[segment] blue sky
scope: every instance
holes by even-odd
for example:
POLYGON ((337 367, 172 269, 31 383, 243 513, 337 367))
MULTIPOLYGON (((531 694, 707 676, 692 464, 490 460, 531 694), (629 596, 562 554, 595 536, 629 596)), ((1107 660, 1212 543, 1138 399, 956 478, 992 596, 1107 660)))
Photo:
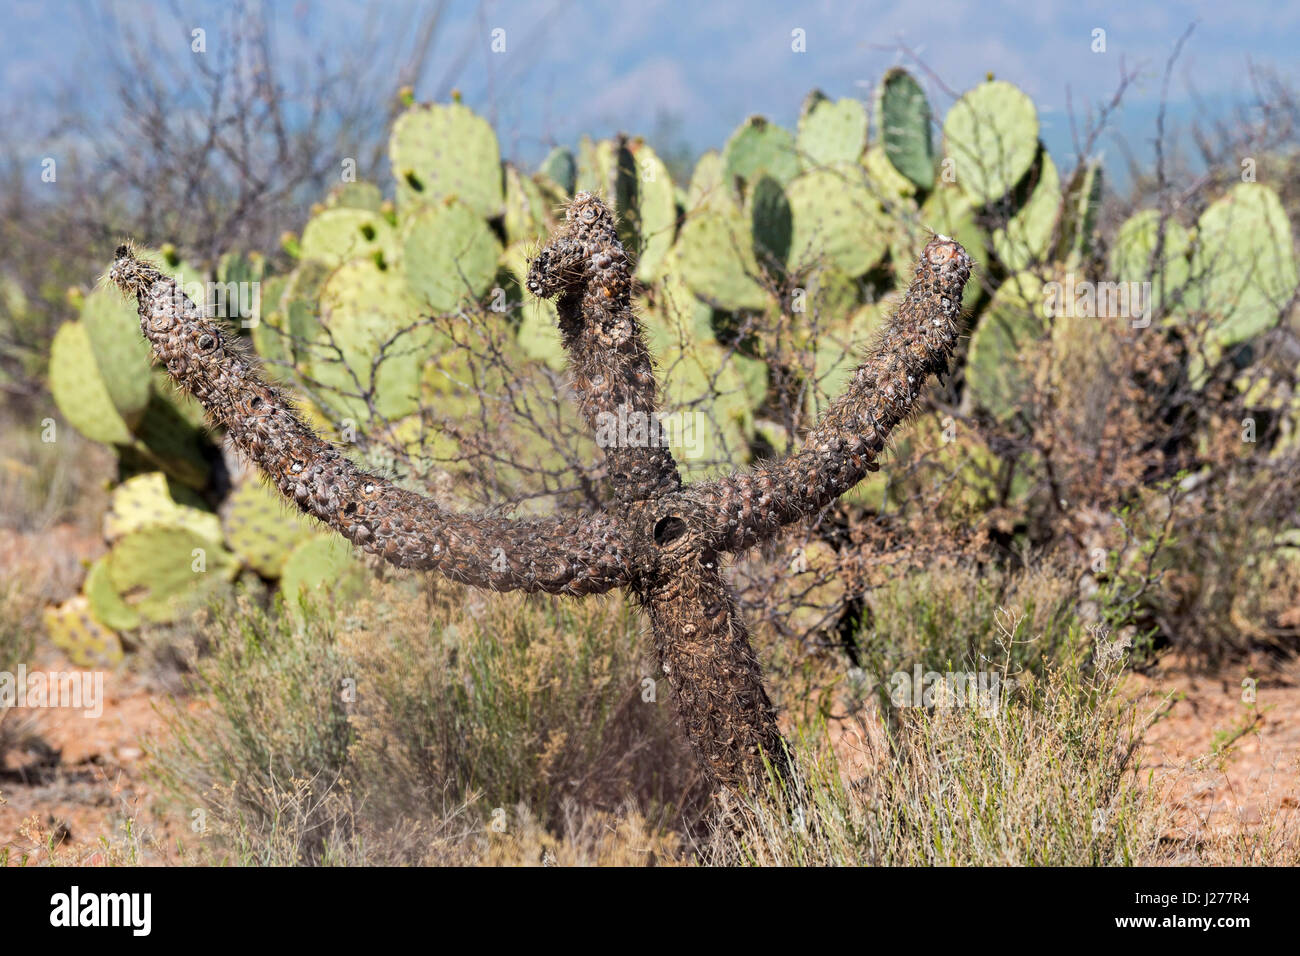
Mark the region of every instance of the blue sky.
MULTIPOLYGON (((1142 71, 1117 125, 1136 147, 1149 135, 1165 60, 1178 36, 1194 21, 1198 24, 1173 75, 1173 116, 1190 117, 1189 84, 1215 109, 1249 95, 1248 62, 1281 66, 1297 79, 1300 3, 1263 1, 1245 7, 1223 2, 1082 4, 1060 0, 1018 3, 957 0, 785 3, 773 0, 639 0, 635 3, 559 0, 479 3, 461 0, 450 5, 435 53, 434 78, 463 50, 469 51, 456 82, 468 103, 494 117, 506 155, 535 161, 551 142, 573 143, 583 131, 602 136, 618 129, 650 134, 660 113, 678 117, 681 137, 696 150, 718 145, 751 112, 793 125, 805 92, 817 86, 833 96, 869 97, 876 80, 891 65, 917 66, 900 46, 913 49, 936 76, 916 70, 941 115, 952 101, 944 86, 960 93, 991 72, 1024 88, 1040 107, 1044 138, 1058 158, 1071 156, 1066 91, 1078 106, 1110 97, 1119 76, 1121 58, 1142 71), (806 53, 791 51, 791 30, 805 30, 806 53), (1106 30, 1106 53, 1092 52, 1093 29, 1106 30), (505 53, 491 52, 492 30, 505 30, 505 53)), ((90 98, 105 96, 103 63, 115 37, 94 25, 96 6, 75 0, 0 0, 5 31, 0 39, 0 93, 10 122, 38 124, 70 80, 90 98)), ((346 43, 372 29, 400 36, 413 5, 353 0, 274 4, 284 57, 303 61, 322 45, 346 43)), ((129 18, 146 18, 187 41, 189 24, 209 26, 209 46, 220 42, 223 3, 177 0, 167 4, 121 3, 113 5, 129 18)), ((436 94, 432 81, 416 91, 424 98, 436 94)), ((1113 141, 1104 141, 1107 156, 1116 156, 1113 141)))

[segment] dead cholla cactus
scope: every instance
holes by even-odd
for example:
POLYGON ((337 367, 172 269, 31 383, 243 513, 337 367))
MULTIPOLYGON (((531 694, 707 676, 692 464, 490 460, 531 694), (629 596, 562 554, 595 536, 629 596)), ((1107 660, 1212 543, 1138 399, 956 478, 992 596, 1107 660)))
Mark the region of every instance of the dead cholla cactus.
MULTIPOLYGON (((290 501, 354 543, 400 567, 431 570, 476 587, 581 596, 623 587, 648 611, 659 661, 670 682, 686 734, 716 789, 742 790, 762 781, 766 763, 788 776, 788 757, 754 652, 723 572, 723 559, 777 535, 784 526, 813 516, 872 472, 889 434, 911 412, 929 376, 945 371, 960 329, 960 301, 972 262, 958 243, 938 235, 925 246, 906 298, 849 383, 792 456, 731 476, 684 486, 672 455, 657 433, 636 447, 605 447, 616 504, 603 513, 559 514, 545 519, 515 520, 446 511, 433 501, 361 469, 306 424, 283 392, 268 382, 235 335, 201 313, 172 280, 122 246, 109 274, 122 291, 137 296, 142 331, 172 379, 205 407, 210 417, 290 501)), ((566 222, 530 265, 528 288, 555 299, 579 408, 593 428, 607 415, 637 412, 656 424, 658 387, 640 324, 630 304, 632 263, 617 238, 611 213, 598 198, 579 192, 568 206, 566 222)))

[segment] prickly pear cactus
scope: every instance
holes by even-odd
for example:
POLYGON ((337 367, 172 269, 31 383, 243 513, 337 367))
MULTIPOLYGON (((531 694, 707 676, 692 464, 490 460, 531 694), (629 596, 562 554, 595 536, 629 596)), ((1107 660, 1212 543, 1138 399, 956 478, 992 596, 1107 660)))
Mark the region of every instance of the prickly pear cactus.
POLYGON ((306 518, 292 511, 258 479, 249 476, 237 486, 223 505, 221 512, 221 525, 227 546, 250 567, 264 577, 278 578, 289 555, 300 542, 319 533, 306 518))
POLYGON ((429 341, 427 328, 418 329, 418 307, 402 275, 394 268, 382 269, 372 259, 355 259, 345 263, 332 273, 320 291, 320 329, 313 337, 305 365, 311 378, 322 386, 322 399, 344 417, 358 423, 370 420, 370 408, 389 418, 399 418, 419 408, 419 369, 429 341))
POLYGON ((49 377, 51 393, 63 416, 80 432, 93 440, 108 444, 129 444, 133 438, 130 427, 114 404, 112 394, 99 369, 86 326, 79 322, 64 322, 52 340, 49 377))
POLYGON ((966 376, 968 393, 974 405, 988 412, 999 422, 1011 422, 1022 405, 1022 397, 1032 383, 1033 369, 1030 363, 1032 347, 1044 337, 1045 327, 1042 318, 1044 280, 1032 272, 1022 272, 1008 278, 999 288, 982 314, 978 328, 972 335, 967 359, 966 376))
POLYGON ((491 217, 500 214, 504 198, 498 139, 490 124, 459 103, 414 106, 402 113, 395 122, 389 144, 390 163, 396 177, 399 205, 404 207, 418 203, 436 203, 454 196, 480 216, 491 217))
POLYGON ((102 624, 92 615, 89 602, 85 595, 78 594, 62 604, 47 608, 44 613, 45 630, 55 645, 65 653, 75 666, 92 667, 103 663, 114 664, 121 660, 124 652, 117 634, 102 624))
POLYGON ((444 203, 427 206, 404 220, 402 230, 403 270, 407 287, 421 305, 436 312, 450 312, 466 300, 479 299, 489 289, 496 274, 502 250, 496 238, 478 213, 462 202, 450 200, 444 203))
POLYGON ((352 258, 382 256, 386 262, 393 262, 399 257, 399 245, 395 229, 379 212, 349 207, 336 207, 323 210, 309 221, 303 231, 300 242, 301 258, 316 260, 328 266, 336 266, 352 258))
POLYGON ((796 145, 803 168, 855 162, 860 158, 866 146, 868 130, 868 120, 865 109, 858 100, 844 99, 832 102, 827 98, 815 103, 800 119, 796 145))
POLYGON ((569 149, 561 147, 554 147, 547 156, 539 168, 539 172, 561 188, 566 195, 572 195, 576 188, 577 164, 573 154, 569 149))
POLYGON ((690 200, 694 203, 688 210, 676 244, 677 259, 681 266, 683 279, 701 299, 720 309, 762 309, 770 302, 770 296, 760 281, 762 274, 755 256, 750 220, 733 192, 723 180, 720 161, 716 154, 706 154, 698 163, 690 188, 690 200))
POLYGON ((747 183, 766 175, 785 186, 800 170, 799 153, 793 136, 786 130, 760 116, 751 116, 731 135, 722 153, 723 167, 727 181, 739 179, 747 183))
POLYGON ((952 160, 957 182, 977 206, 991 203, 1010 192, 1029 170, 1038 151, 1039 126, 1036 109, 1028 96, 1006 81, 988 81, 967 92, 951 108, 944 122, 945 158, 952 160))
POLYGON ((114 589, 129 607, 147 621, 157 623, 174 621, 224 589, 237 573, 240 564, 220 541, 181 526, 152 526, 129 532, 115 543, 107 558, 108 577, 114 589))
POLYGON ((348 542, 336 533, 314 535, 298 543, 285 559, 281 569, 280 588, 286 606, 295 619, 302 621, 301 602, 328 594, 334 601, 348 601, 360 596, 364 588, 364 566, 353 554, 348 542))
POLYGON ((928 100, 919 83, 906 70, 895 68, 887 72, 879 85, 876 96, 876 118, 879 141, 889 162, 918 189, 928 191, 933 187, 935 175, 935 158, 932 139, 932 115, 928 100))
POLYGON ((127 422, 138 420, 149 400, 151 359, 147 349, 142 349, 138 334, 138 317, 112 288, 100 287, 87 296, 81 311, 81 323, 84 327, 96 367, 119 415, 127 422))
POLYGON ((1291 226, 1276 192, 1260 183, 1238 183, 1201 214, 1191 257, 1188 297, 1190 307, 1211 316, 1211 342, 1224 349, 1247 341, 1277 323, 1284 305, 1289 302, 1298 282, 1291 226))
POLYGON ((133 532, 152 526, 160 526, 185 528, 200 536, 215 540, 221 538, 221 526, 218 516, 204 507, 196 495, 182 486, 170 484, 162 472, 153 472, 135 476, 124 482, 113 492, 103 523, 103 536, 110 544, 133 532))
POLYGON ((1062 196, 1059 176, 1055 164, 1043 148, 1036 169, 1037 174, 1028 185, 1031 191, 1027 200, 1007 222, 1004 227, 993 232, 992 243, 995 253, 1010 272, 1026 269, 1032 263, 1045 260, 1056 231, 1062 205, 1062 196))
POLYGON ((1153 311, 1160 311, 1184 299, 1190 273, 1189 252, 1190 240, 1186 229, 1175 218, 1161 216, 1158 210, 1148 209, 1136 213, 1121 226, 1110 250, 1109 269, 1115 280, 1121 282, 1151 282, 1150 304, 1153 311))
POLYGON ((881 260, 888 248, 889 222, 879 201, 872 190, 863 168, 856 164, 841 164, 836 166, 809 170, 789 183, 786 189, 792 220, 789 261, 791 270, 795 271, 821 265, 831 266, 851 276, 860 276, 881 260))

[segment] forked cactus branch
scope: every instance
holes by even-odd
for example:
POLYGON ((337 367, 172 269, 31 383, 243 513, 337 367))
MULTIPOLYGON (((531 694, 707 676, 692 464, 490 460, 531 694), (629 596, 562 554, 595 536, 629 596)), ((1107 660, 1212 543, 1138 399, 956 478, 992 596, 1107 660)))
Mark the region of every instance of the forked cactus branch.
POLYGON ((638 319, 631 306, 631 263, 602 201, 581 192, 569 204, 566 223, 533 261, 527 279, 531 292, 555 298, 579 407, 590 425, 598 428, 604 415, 645 415, 647 440, 634 446, 603 443, 616 504, 605 512, 524 521, 453 512, 358 467, 308 426, 282 391, 271 385, 238 340, 189 301, 175 282, 122 245, 109 276, 123 292, 137 296, 142 331, 173 380, 196 399, 288 500, 362 548, 402 567, 438 571, 455 580, 490 589, 584 595, 625 587, 647 610, 660 663, 670 682, 687 736, 717 790, 742 790, 762 783, 765 757, 780 774, 789 775, 788 755, 744 625, 723 574, 722 558, 774 536, 786 525, 813 516, 872 472, 890 433, 912 411, 929 375, 945 371, 959 332, 960 300, 972 264, 958 243, 939 235, 925 246, 907 297, 847 388, 822 417, 796 455, 729 477, 683 487, 676 463, 657 429, 658 384, 638 319))

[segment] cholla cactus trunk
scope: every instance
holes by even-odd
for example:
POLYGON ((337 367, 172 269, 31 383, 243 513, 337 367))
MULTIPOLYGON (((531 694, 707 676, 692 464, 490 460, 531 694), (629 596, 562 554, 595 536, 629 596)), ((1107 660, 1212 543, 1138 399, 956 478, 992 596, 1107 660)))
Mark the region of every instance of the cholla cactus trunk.
POLYGON ((658 389, 650 356, 630 302, 631 264, 602 202, 581 192, 570 203, 567 222, 535 259, 527 281, 532 292, 558 298, 561 329, 573 373, 573 387, 583 414, 598 434, 610 415, 643 414, 646 439, 635 444, 601 441, 616 502, 607 512, 527 521, 454 513, 355 465, 308 427, 285 394, 268 383, 253 358, 218 323, 206 318, 172 280, 135 256, 129 245, 119 248, 109 278, 138 301, 142 332, 174 381, 193 396, 289 501, 363 548, 398 566, 435 571, 481 588, 581 595, 625 587, 648 612, 658 657, 671 685, 686 735, 718 792, 761 789, 769 765, 788 778, 791 767, 754 651, 723 574, 723 558, 775 536, 786 525, 815 515, 872 471, 890 433, 911 412, 929 375, 945 371, 959 332, 959 302, 972 265, 959 244, 940 235, 926 244, 907 298, 842 395, 832 405, 794 456, 738 475, 685 487, 655 419, 658 389))
POLYGON ((790 774, 786 748, 778 729, 775 712, 762 683, 760 666, 721 570, 721 555, 714 549, 700 549, 676 514, 662 512, 655 506, 672 499, 681 487, 681 478, 658 422, 657 381, 639 321, 630 304, 632 265, 619 239, 611 212, 592 194, 581 192, 570 203, 565 224, 532 261, 526 285, 536 296, 557 296, 559 320, 579 405, 602 442, 615 495, 624 504, 649 503, 634 509, 633 525, 649 531, 649 544, 633 584, 634 595, 649 613, 658 661, 669 682, 687 736, 708 773, 717 781, 761 780, 764 755, 781 777, 790 774), (638 415, 640 428, 626 432, 601 426, 628 420, 638 415), (623 444, 633 434, 639 440, 623 444))

